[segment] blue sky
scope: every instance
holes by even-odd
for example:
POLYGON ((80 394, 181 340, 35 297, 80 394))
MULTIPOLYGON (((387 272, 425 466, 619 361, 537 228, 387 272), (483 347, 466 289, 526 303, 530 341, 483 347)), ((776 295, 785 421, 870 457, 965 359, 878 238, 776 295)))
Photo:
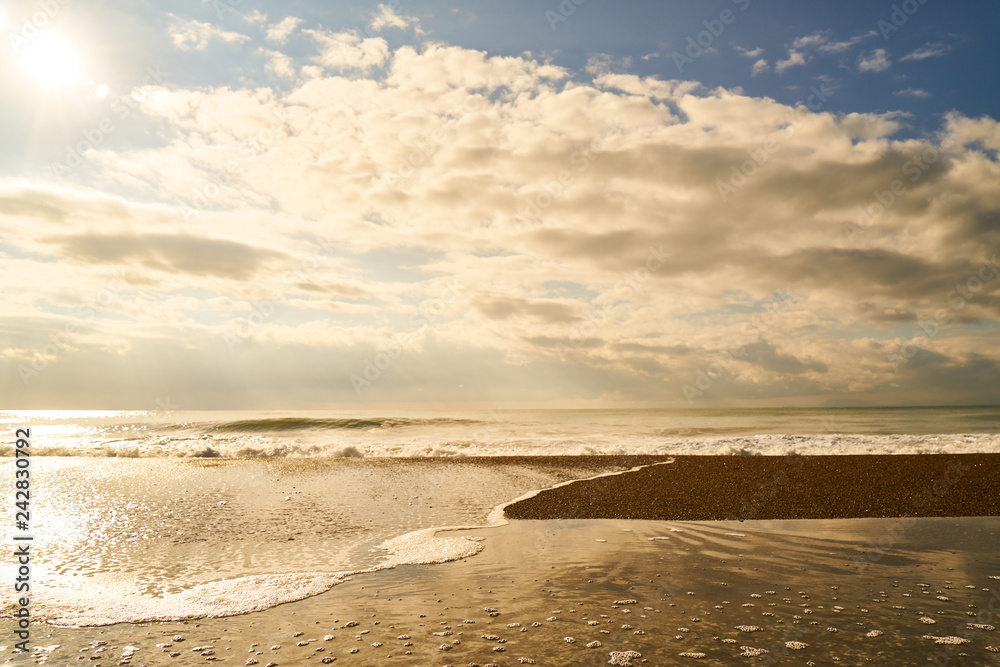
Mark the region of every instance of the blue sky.
POLYGON ((0 317, 0 368, 9 407, 151 408, 167 397, 182 408, 315 407, 352 404, 693 405, 813 405, 827 402, 996 403, 1000 376, 996 253, 1000 232, 998 89, 995 3, 891 2, 523 2, 259 3, 248 0, 125 3, 7 2, 0 11, 5 40, 0 61, 0 277, 10 305, 0 317))

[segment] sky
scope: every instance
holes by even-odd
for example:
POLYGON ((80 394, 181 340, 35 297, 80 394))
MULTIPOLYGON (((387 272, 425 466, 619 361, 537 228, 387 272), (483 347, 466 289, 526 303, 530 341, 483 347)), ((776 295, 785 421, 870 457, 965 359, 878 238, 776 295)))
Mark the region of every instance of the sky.
POLYGON ((1000 404, 1000 167, 999 4, 926 0, 809 3, 759 0, 354 2, 20 0, 0 4, 0 367, 5 409, 274 409, 379 406, 669 407, 1000 404))

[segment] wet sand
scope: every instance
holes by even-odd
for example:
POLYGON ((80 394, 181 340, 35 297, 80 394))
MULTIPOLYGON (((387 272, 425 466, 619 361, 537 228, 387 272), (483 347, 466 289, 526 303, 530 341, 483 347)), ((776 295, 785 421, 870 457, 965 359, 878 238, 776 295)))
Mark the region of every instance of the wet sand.
POLYGON ((931 455, 747 456, 677 456, 672 464, 652 466, 623 475, 603 477, 540 492, 534 497, 512 504, 505 509, 506 516, 516 519, 618 519, 685 520, 848 518, 922 516, 1000 516, 1000 454, 931 455))
MULTIPOLYGON (((609 471, 624 470, 625 459, 614 457, 547 457, 535 460, 455 458, 395 459, 147 459, 39 457, 33 461, 33 610, 37 617, 66 625, 100 625, 116 621, 138 621, 245 611, 280 600, 299 599, 335 584, 340 574, 382 566, 386 553, 377 548, 386 540, 430 527, 483 525, 494 507, 529 491, 609 471)), ((11 611, 16 601, 10 596, 0 599, 0 613, 11 611)), ((436 553, 413 561, 429 562, 450 556, 436 553)))
MULTIPOLYGON (((254 462, 265 470, 282 466, 282 485, 294 469, 295 490, 274 489, 275 503, 296 502, 294 491, 318 503, 331 474, 377 474, 375 481, 410 475, 411 495, 433 505, 448 494, 424 492, 447 479, 460 488, 485 483, 480 471, 502 472, 511 491, 535 474, 555 481, 652 464, 649 468, 569 484, 508 507, 508 515, 542 501, 552 513, 575 503, 579 512, 616 509, 630 518, 515 520, 506 526, 441 532, 441 538, 469 537, 484 545, 478 556, 436 565, 409 565, 357 575, 324 593, 257 612, 221 618, 80 628, 33 625, 31 657, 12 653, 13 640, 0 641, 0 661, 14 664, 179 665, 223 663, 233 665, 505 665, 708 664, 907 664, 1000 665, 1000 517, 914 518, 918 510, 927 514, 953 507, 972 513, 995 504, 996 455, 947 456, 920 457, 674 457, 588 457, 377 462, 254 462), (871 511, 901 508, 903 518, 763 520, 779 512, 809 514, 839 503, 871 511), (644 512, 665 511, 664 501, 677 512, 701 509, 717 519, 735 507, 747 521, 647 521, 644 512)), ((223 468, 244 480, 246 462, 190 463, 216 472, 206 479, 230 485, 223 468)), ((183 509, 185 513, 248 503, 228 490, 225 505, 204 485, 205 503, 183 509)), ((293 572, 302 546, 288 540, 283 564, 293 572)), ((116 463, 101 473, 121 485, 116 463)), ((10 620, 0 622, 0 635, 12 637, 10 620)), ((399 510, 383 506, 371 509, 372 515, 399 510)), ((129 494, 153 492, 126 485, 129 494)), ((193 469, 177 484, 190 484, 193 469)), ((479 496, 497 493, 483 486, 479 496)))
MULTIPOLYGON (((484 538, 486 547, 477 557, 439 565, 406 566, 359 576, 327 593, 253 614, 226 618, 84 629, 38 628, 35 661, 47 657, 50 664, 131 665, 255 664, 260 665, 575 665, 639 664, 765 665, 908 664, 999 665, 1000 563, 995 555, 1000 518, 959 519, 857 520, 726 523, 626 521, 516 521, 502 527, 462 532, 484 538)), ((8 647, 0 659, 28 657, 11 655, 8 647)))

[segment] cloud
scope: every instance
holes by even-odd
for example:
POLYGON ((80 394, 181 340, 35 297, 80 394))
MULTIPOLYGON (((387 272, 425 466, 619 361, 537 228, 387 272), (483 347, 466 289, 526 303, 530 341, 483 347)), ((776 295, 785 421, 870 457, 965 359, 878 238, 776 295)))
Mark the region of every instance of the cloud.
POLYGON ((751 59, 757 58, 763 54, 764 50, 761 46, 753 49, 747 49, 734 44, 734 49, 743 57, 751 59))
POLYGON ((416 34, 420 36, 423 32, 420 27, 420 21, 417 17, 397 14, 391 5, 379 4, 375 13, 373 13, 370 25, 371 30, 376 31, 380 31, 386 28, 393 28, 404 29, 413 25, 416 34))
POLYGON ((211 24, 189 19, 184 19, 170 13, 169 31, 173 44, 178 48, 185 51, 205 51, 210 43, 218 41, 228 44, 239 44, 249 40, 248 36, 238 33, 224 30, 211 24))
POLYGON ((272 50, 260 49, 259 53, 267 57, 266 70, 276 74, 277 76, 290 79, 296 77, 296 72, 294 60, 286 54, 272 50))
POLYGON ((252 12, 241 15, 245 22, 255 25, 263 25, 267 20, 267 15, 258 9, 254 9, 252 12))
POLYGON ((900 61, 918 61, 930 58, 945 56, 951 49, 951 47, 941 42, 929 43, 902 57, 900 61))
POLYGON ((766 72, 769 68, 769 64, 765 59, 761 58, 754 63, 752 69, 752 76, 755 76, 761 73, 766 72))
POLYGON ((389 57, 389 49, 385 40, 379 37, 364 38, 353 31, 334 33, 322 29, 302 31, 313 37, 323 50, 315 60, 328 69, 341 70, 355 69, 363 72, 384 65, 389 57))
POLYGON ((945 119, 946 136, 945 142, 950 145, 969 146, 979 144, 990 150, 996 151, 1000 150, 1000 123, 995 119, 986 116, 979 118, 969 118, 955 112, 950 112, 945 119))
MULTIPOLYGON (((833 39, 829 31, 822 31, 796 38, 789 49, 787 57, 776 62, 775 71, 780 74, 793 67, 808 64, 808 53, 817 53, 826 55, 843 53, 878 33, 871 31, 857 35, 846 40, 838 41, 833 39)), ((745 56, 750 52, 737 48, 745 56)))
POLYGON ((906 96, 918 99, 926 99, 932 96, 930 93, 922 89, 907 88, 894 92, 894 95, 906 96))
POLYGON ((278 52, 268 51, 269 59, 266 66, 267 70, 283 78, 294 78, 296 74, 293 60, 286 55, 278 52))
MULTIPOLYGON (((388 77, 388 84, 410 91, 437 92, 462 91, 460 96, 468 96, 466 102, 478 101, 482 92, 494 93, 505 89, 508 93, 531 93, 543 91, 553 83, 568 79, 569 74, 566 69, 527 58, 504 56, 488 57, 485 52, 438 44, 428 44, 419 51, 407 45, 396 50, 388 77)), ((439 101, 430 107, 436 109, 445 101, 439 101)))
POLYGON ((877 49, 870 53, 859 57, 858 62, 858 70, 861 72, 881 72, 891 68, 891 63, 888 56, 888 52, 884 49, 877 49))
POLYGON ((210 408, 232 400, 243 407, 294 401, 493 400, 633 401, 686 406, 683 389, 729 350, 742 350, 704 400, 803 400, 866 392, 886 403, 921 397, 939 380, 955 400, 996 399, 1000 277, 957 299, 1000 247, 999 126, 995 119, 948 115, 938 132, 917 138, 901 134, 902 114, 813 111, 735 90, 597 69, 594 76, 575 74, 529 55, 503 57, 439 43, 389 49, 387 42, 320 30, 309 32, 328 68, 274 87, 149 88, 140 103, 142 126, 156 131, 157 143, 97 146, 64 185, 0 181, 0 227, 8 270, 0 279, 10 303, 0 361, 12 374, 82 307, 113 296, 31 387, 46 401, 97 377, 92 395, 107 402, 144 400, 166 383, 210 408), (402 338, 405 350, 361 398, 355 394, 348 377, 402 338), (920 363, 894 370, 891 358, 930 320, 940 324, 920 363), (129 198, 95 193, 87 183, 123 189, 129 198), (350 57, 326 55, 343 42, 350 57), (225 341, 244 331, 231 353, 225 341))
POLYGON ((792 45, 793 49, 804 49, 815 48, 828 42, 827 39, 822 33, 813 33, 815 34, 797 38, 794 40, 792 45))
POLYGON ((280 44, 284 44, 288 37, 303 23, 303 19, 292 16, 287 16, 279 22, 268 25, 266 32, 266 39, 276 42, 280 44))
POLYGON ((599 76, 616 72, 622 72, 626 71, 632 67, 632 57, 616 58, 608 54, 596 54, 589 57, 585 69, 586 72, 594 76, 599 76))
POLYGON ((249 279, 257 270, 270 261, 283 257, 280 253, 231 240, 206 238, 183 234, 112 234, 90 233, 86 234, 51 236, 44 240, 48 243, 59 246, 59 254, 68 259, 93 263, 118 264, 134 262, 157 270, 242 280, 249 279))
POLYGON ((505 320, 518 317, 530 317, 547 323, 562 324, 572 323, 581 320, 574 308, 566 304, 554 301, 533 301, 521 298, 503 297, 488 297, 479 301, 475 307, 488 318, 498 320, 505 320))
POLYGON ((878 34, 874 31, 869 31, 852 37, 846 40, 838 41, 833 39, 830 31, 821 31, 794 39, 790 51, 814 51, 826 54, 842 53, 869 38, 878 34))
POLYGON ((874 31, 868 31, 868 32, 854 36, 846 40, 840 41, 833 40, 826 36, 815 42, 815 48, 822 53, 842 53, 871 37, 878 34, 874 31))
POLYGON ((780 74, 795 66, 801 66, 805 65, 807 61, 805 56, 802 52, 793 50, 789 52, 787 59, 777 61, 774 70, 780 74))
POLYGON ((780 353, 774 345, 765 341, 759 341, 745 346, 741 350, 742 354, 737 358, 741 361, 757 365, 769 371, 784 375, 788 374, 797 375, 808 371, 827 372, 827 365, 821 362, 803 362, 791 354, 780 353))

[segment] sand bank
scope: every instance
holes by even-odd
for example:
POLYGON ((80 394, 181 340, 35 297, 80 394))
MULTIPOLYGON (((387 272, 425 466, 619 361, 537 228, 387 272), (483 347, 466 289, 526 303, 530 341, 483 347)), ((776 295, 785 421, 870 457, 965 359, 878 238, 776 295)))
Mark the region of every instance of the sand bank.
POLYGON ((506 516, 516 519, 591 519, 596 518, 670 520, 782 519, 929 516, 1000 516, 1000 454, 925 455, 751 456, 677 456, 672 464, 652 466, 626 474, 586 480, 546 491, 506 507, 506 516))

